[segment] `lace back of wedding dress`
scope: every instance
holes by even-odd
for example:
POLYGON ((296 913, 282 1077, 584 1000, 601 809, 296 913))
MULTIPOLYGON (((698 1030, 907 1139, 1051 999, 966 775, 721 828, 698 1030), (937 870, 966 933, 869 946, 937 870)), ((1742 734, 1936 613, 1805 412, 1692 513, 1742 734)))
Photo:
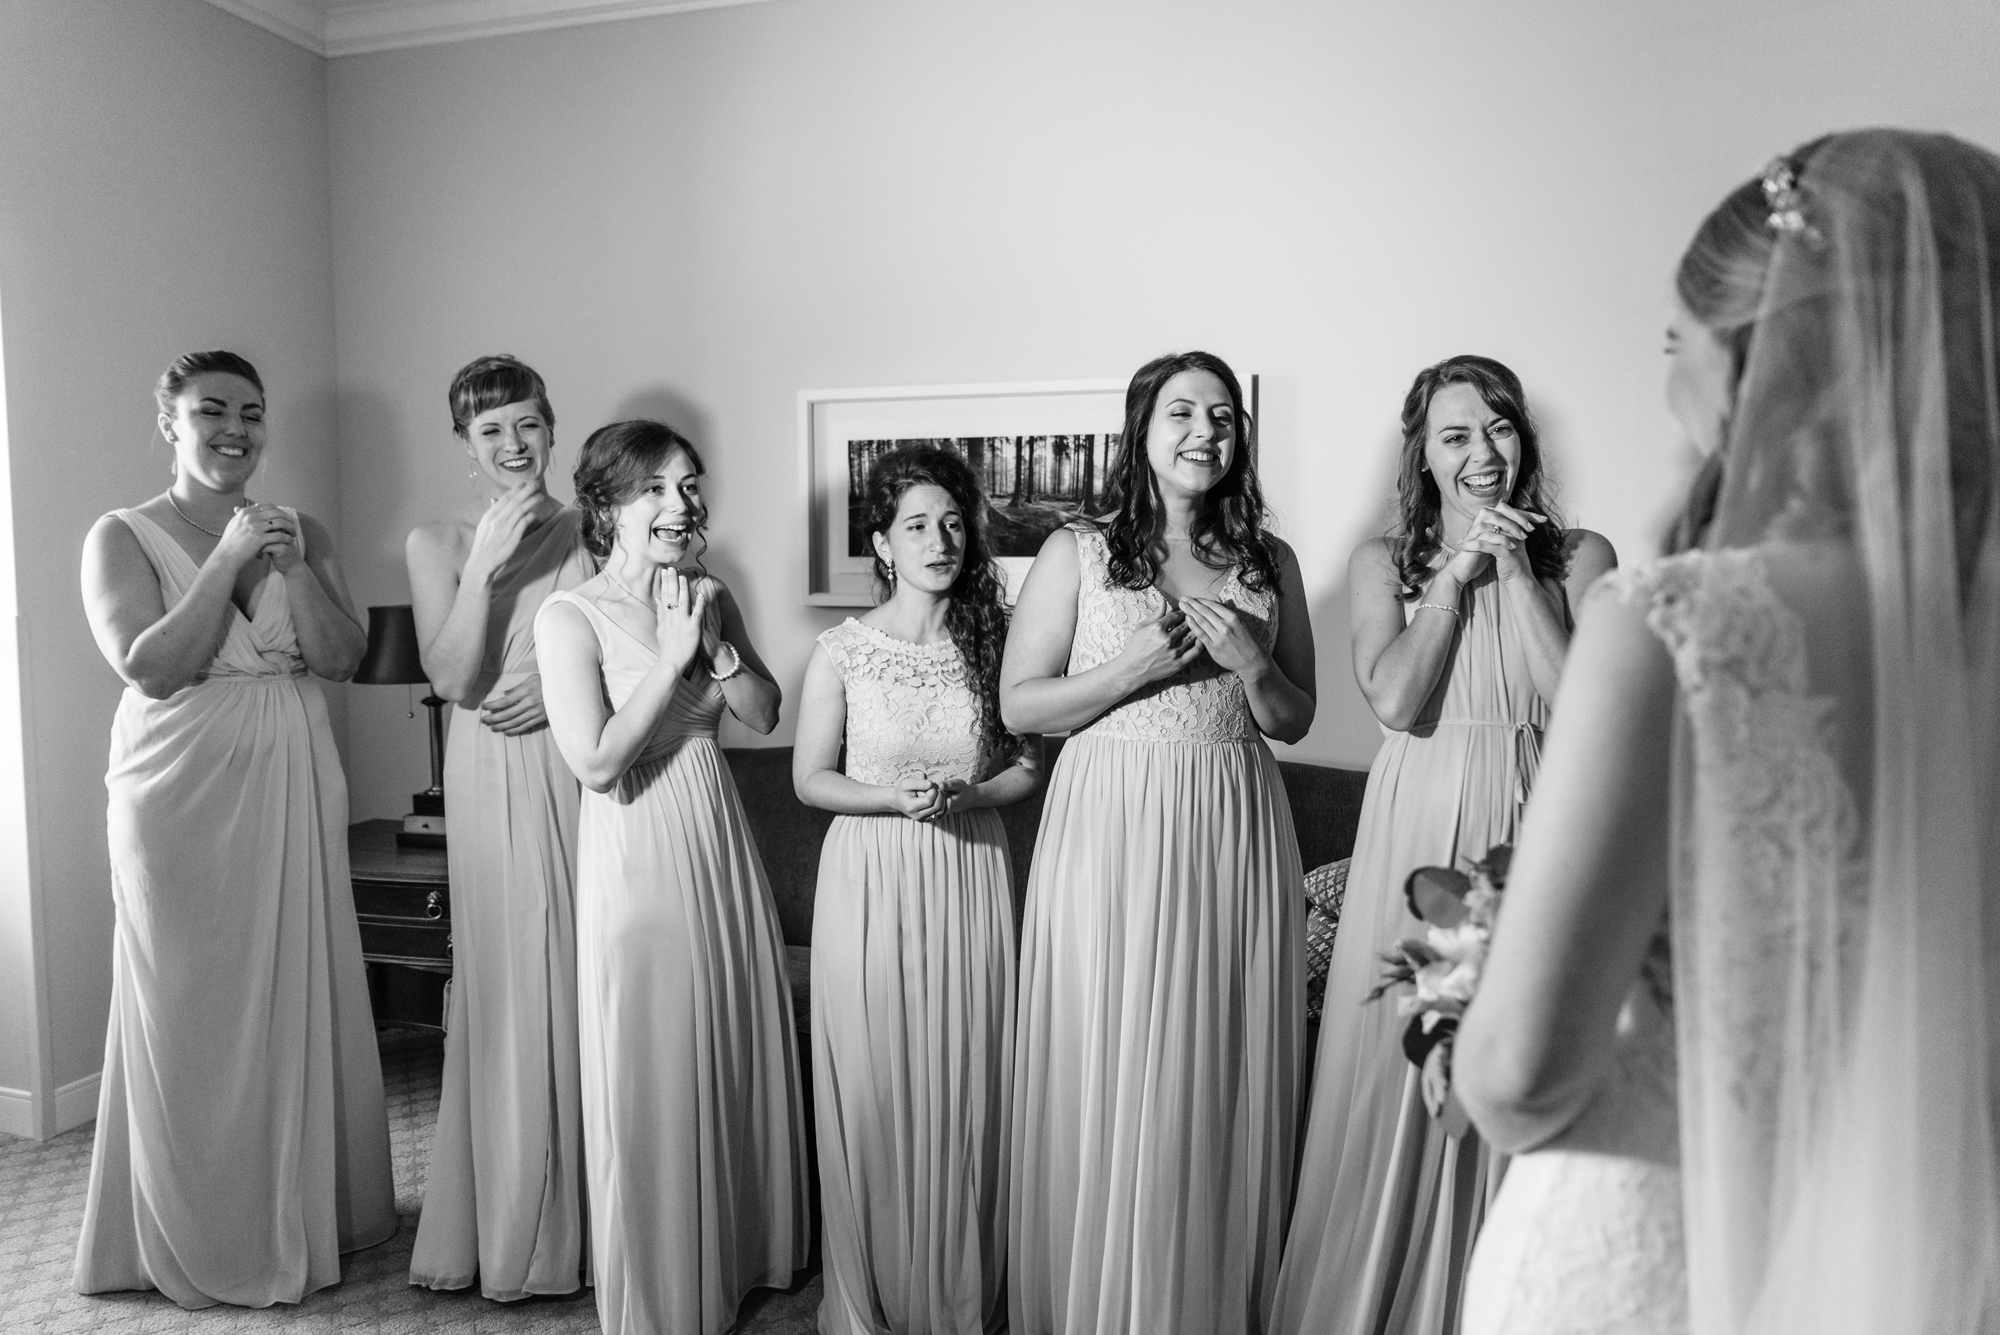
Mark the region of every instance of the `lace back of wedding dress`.
POLYGON ((2000 813, 1996 609, 2000 589, 2000 159, 1946 137, 1871 131, 1833 136, 1810 149, 1798 177, 1805 225, 1785 231, 1772 260, 1729 426, 1723 486, 1704 552, 1684 564, 1685 597, 1664 602, 1688 720, 1676 756, 1673 934, 1692 1328, 1698 1333, 2000 1332, 2000 1126, 2000 813))

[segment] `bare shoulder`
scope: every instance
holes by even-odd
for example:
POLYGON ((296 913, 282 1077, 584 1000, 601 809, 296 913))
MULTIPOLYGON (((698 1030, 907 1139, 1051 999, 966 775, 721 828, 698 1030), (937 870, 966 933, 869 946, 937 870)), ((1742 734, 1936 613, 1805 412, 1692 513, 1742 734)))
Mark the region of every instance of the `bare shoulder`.
POLYGON ((309 556, 322 556, 335 550, 332 532, 316 517, 304 511, 297 511, 299 525, 305 541, 305 549, 309 556))
POLYGON ((421 555, 426 557, 455 556, 461 555, 469 543, 474 527, 469 521, 456 517, 442 517, 425 521, 412 528, 406 540, 406 553, 413 557, 421 555))
POLYGON ((1064 560, 1074 561, 1078 546, 1078 534, 1071 525, 1063 525, 1050 533, 1038 550, 1037 561, 1045 557, 1052 557, 1059 561, 1064 560))
POLYGON ((108 513, 99 517, 92 525, 86 536, 86 547, 96 549, 101 552, 116 550, 128 550, 134 553, 141 551, 137 538, 127 523, 115 513, 108 513))
POLYGON ((1564 537, 1564 551, 1571 563, 1596 564, 1605 569, 1614 568, 1617 564, 1617 556, 1612 544, 1600 534, 1587 529, 1573 528, 1566 531, 1564 537))
POLYGON ((546 599, 535 616, 537 639, 578 642, 586 638, 593 646, 596 641, 596 632, 589 618, 576 601, 576 590, 555 593, 546 599))
POLYGON ((1385 536, 1373 536, 1358 544, 1349 558, 1349 575, 1357 581, 1364 577, 1371 581, 1386 580, 1401 586, 1397 576, 1394 549, 1391 539, 1385 536))

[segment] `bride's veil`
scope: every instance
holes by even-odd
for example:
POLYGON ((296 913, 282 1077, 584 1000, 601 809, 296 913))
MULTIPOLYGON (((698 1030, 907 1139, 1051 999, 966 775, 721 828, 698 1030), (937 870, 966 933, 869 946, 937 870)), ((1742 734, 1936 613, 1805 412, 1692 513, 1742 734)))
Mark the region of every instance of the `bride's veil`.
POLYGON ((2000 1332, 2000 1045, 2000 398, 2000 158, 1947 136, 1868 130, 1831 136, 1790 155, 1743 193, 1764 231, 1753 312, 1732 337, 1741 369, 1706 548, 1760 548, 1805 577, 1771 582, 1806 630, 1809 701, 1831 763, 1834 794, 1719 795, 1684 738, 1677 748, 1673 920, 1692 1321, 1695 1332, 2000 1332), (1742 855, 1760 839, 1772 857, 1742 855), (1740 826, 1764 821, 1748 845, 1740 826))

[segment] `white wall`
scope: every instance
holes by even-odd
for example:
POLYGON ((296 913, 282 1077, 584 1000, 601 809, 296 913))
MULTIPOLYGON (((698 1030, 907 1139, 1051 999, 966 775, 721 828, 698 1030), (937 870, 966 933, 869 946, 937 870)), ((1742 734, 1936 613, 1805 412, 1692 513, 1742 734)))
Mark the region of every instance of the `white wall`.
MULTIPOLYGON (((617 416, 658 412, 693 433, 712 465, 717 567, 737 585, 758 641, 792 695, 814 635, 841 614, 803 607, 794 414, 798 388, 1126 375, 1155 352, 1203 345, 1264 376, 1266 484, 1305 568, 1320 653, 1321 718, 1297 756, 1365 765, 1379 737, 1347 667, 1345 555, 1382 521, 1400 396, 1418 367, 1459 350, 1496 354, 1521 372, 1544 421, 1570 512, 1633 556, 1648 552, 1687 464, 1661 404, 1659 348, 1671 265, 1704 209, 1779 150, 1829 127, 1881 122, 1948 127, 2000 144, 2000 100, 1987 56, 2000 47, 2000 19, 1988 4, 1694 3, 1608 6, 1579 1, 1338 5, 1282 0, 794 0, 786 3, 339 59, 329 75, 345 538, 364 601, 405 601, 400 539, 413 523, 470 495, 442 405, 449 375, 473 354, 512 350, 545 371, 555 400, 565 472, 587 430, 617 416)), ((356 807, 393 815, 424 780, 422 732, 395 691, 353 700, 356 807)))
MULTIPOLYGON (((98 514, 158 494, 168 480, 165 444, 152 441, 151 382, 178 352, 229 346, 257 363, 270 393, 270 451, 253 493, 297 503, 337 526, 340 519, 332 401, 332 299, 323 60, 197 0, 0 0, 0 253, 13 580, 0 612, 17 596, 19 656, 0 667, 0 715, 7 713, 9 672, 19 670, 22 761, 0 784, 0 837, 10 840, 0 882, 0 1129, 44 1135, 93 1116, 109 995, 111 905, 105 837, 103 772, 119 683, 93 646, 78 597, 82 537, 98 514), (9 837, 25 827, 25 850, 9 837)), ((6 758, 7 721, 0 717, 0 762, 6 758)))
MULTIPOLYGON (((840 614, 803 608, 794 400, 800 387, 1121 376, 1158 351, 1204 345, 1265 376, 1266 483, 1305 567, 1321 656, 1321 720, 1296 755, 1360 765, 1376 738, 1346 666, 1345 553, 1381 522, 1398 402, 1415 369, 1453 351, 1484 350, 1517 366, 1542 414, 1572 513, 1634 555, 1649 547, 1686 464, 1659 403, 1659 336, 1670 265, 1704 209, 1778 150, 1827 128, 1883 122, 1948 129, 2000 145, 2000 13, 1983 0, 1845 4, 1798 0, 1688 0, 1670 7, 1546 0, 1328 4, 1307 0, 804 0, 323 61, 196 0, 0 0, 0 270, 19 657, 0 626, 0 765, 17 698, 22 760, 0 783, 0 839, 25 828, 25 846, 0 849, 0 1089, 29 1090, 38 1131, 87 1103, 108 997, 109 906, 100 779, 117 684, 91 645, 76 597, 77 550, 92 518, 165 484, 146 387, 170 355, 199 345, 237 347, 267 373, 275 429, 261 492, 301 503, 337 527, 361 602, 406 601, 400 551, 407 528, 470 494, 442 400, 451 371, 476 353, 513 350, 550 376, 567 466, 587 430, 618 415, 660 414, 694 434, 712 463, 717 566, 738 588, 758 640, 792 694, 812 637, 840 614)), ((396 689, 347 688, 355 815, 395 815, 427 780, 423 729, 396 689)))

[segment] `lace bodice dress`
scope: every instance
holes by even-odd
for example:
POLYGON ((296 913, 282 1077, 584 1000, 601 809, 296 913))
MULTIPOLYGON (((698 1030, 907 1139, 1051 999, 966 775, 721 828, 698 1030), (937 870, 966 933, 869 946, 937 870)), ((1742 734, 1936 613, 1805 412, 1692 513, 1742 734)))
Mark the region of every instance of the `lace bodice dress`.
MULTIPOLYGON (((1292 1175, 1303 1023, 1303 878, 1282 779, 1257 728, 1241 681, 1206 660, 1129 697, 1071 736, 1052 774, 1028 889, 1021 959, 1009 1265, 1010 1329, 1018 1335, 1237 1334, 1264 1330, 1277 1269, 1292 1175)), ((1077 615, 1069 672, 1083 672, 1114 657, 1135 629, 1164 610, 1164 595, 1110 584, 1104 536, 1088 527, 1074 529, 1079 559, 1077 615)), ((1268 647, 1276 639, 1277 600, 1231 573, 1219 589, 1268 647)))
MULTIPOLYGON (((1004 1321, 1005 1238, 1015 939, 1007 841, 997 811, 982 807, 919 823, 895 812, 835 816, 823 846, 815 902, 812 967, 813 1048, 826 1267, 822 1335, 909 1333, 976 1335, 1004 1321)), ((977 699, 960 653, 950 641, 919 646, 850 619, 818 639, 842 681, 846 711, 846 775, 864 784, 891 785, 911 775, 977 781, 984 772, 977 699)))
POLYGON ((861 783, 888 784, 911 774, 976 781, 983 776, 978 707, 961 654, 950 640, 924 646, 905 641, 851 618, 818 639, 842 678, 847 710, 845 774, 861 783))
MULTIPOLYGON (((1134 693, 1080 731, 1079 735, 1143 742, 1205 743, 1262 741, 1241 680, 1203 656, 1179 673, 1134 693)), ((1132 590, 1109 583, 1108 549, 1102 534, 1094 530, 1077 530, 1080 578, 1076 626, 1067 676, 1080 674, 1113 659, 1139 627, 1161 615, 1169 601, 1159 589, 1132 590)), ((1255 638, 1268 651, 1276 644, 1278 608, 1275 592, 1254 590, 1243 584, 1239 570, 1230 570, 1214 593, 1215 599, 1232 605, 1249 624, 1255 638)))
MULTIPOLYGON (((1647 624, 1672 657, 1682 711, 1675 801, 1686 837, 1674 872, 1672 969, 1663 932, 1621 1014, 1613 1066, 1587 1111, 1549 1145, 1514 1160, 1475 1264, 1480 1300, 1468 1314, 1467 1333, 1607 1331, 1628 1335, 1678 1335, 1690 1327, 1686 1205, 1709 1207, 1704 1180, 1742 1183, 1772 1172, 1773 1153, 1682 1175, 1682 1109, 1726 1127, 1736 1144, 1758 1144, 1743 1128, 1779 1125, 1779 1058, 1797 1038, 1798 998, 1788 993, 1775 962, 1811 957, 1825 977, 1854 976, 1858 939, 1839 910, 1806 925, 1797 909, 1813 886, 1847 887, 1858 822, 1855 797, 1845 779, 1830 705, 1812 689, 1805 622, 1775 590, 1767 548, 1686 553, 1606 577, 1621 598, 1646 610, 1647 624)), ((1719 1277, 1746 1259, 1727 1248, 1706 1261, 1719 1277)), ((1762 1217, 1747 1222, 1746 1234, 1769 1226, 1762 1217)))

